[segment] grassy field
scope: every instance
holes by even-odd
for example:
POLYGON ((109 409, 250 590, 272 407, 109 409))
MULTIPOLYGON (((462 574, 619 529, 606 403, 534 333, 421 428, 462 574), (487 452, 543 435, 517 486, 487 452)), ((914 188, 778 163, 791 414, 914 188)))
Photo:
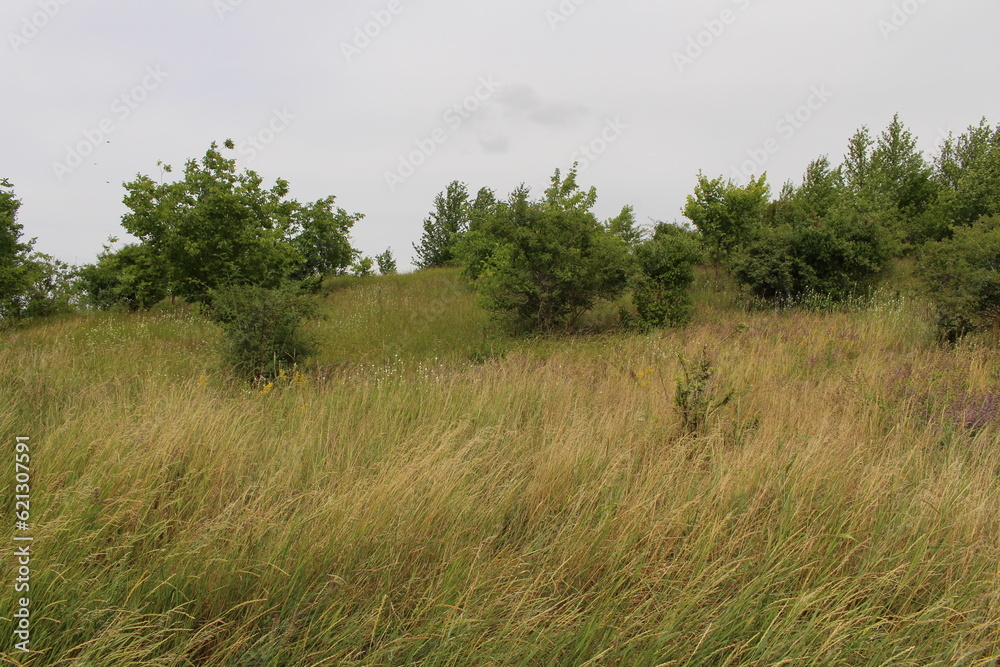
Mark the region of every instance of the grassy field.
POLYGON ((37 666, 202 665, 666 665, 992 666, 1000 664, 1000 360, 997 344, 983 337, 946 350, 936 343, 925 307, 906 290, 883 289, 873 301, 831 313, 742 311, 730 287, 700 273, 696 322, 682 331, 639 335, 607 330, 599 313, 590 335, 512 341, 495 331, 455 272, 439 271, 399 277, 333 281, 323 298, 322 353, 309 366, 269 387, 246 388, 227 381, 216 357, 217 331, 183 308, 164 305, 147 314, 91 314, 44 322, 2 334, 0 345, 0 431, 8 443, 1 471, 8 524, 0 544, 0 663, 37 666), (13 442, 16 435, 32 437, 31 655, 14 651, 13 442), (700 365, 705 377, 680 383, 688 402, 676 405, 683 358, 690 374, 700 365))

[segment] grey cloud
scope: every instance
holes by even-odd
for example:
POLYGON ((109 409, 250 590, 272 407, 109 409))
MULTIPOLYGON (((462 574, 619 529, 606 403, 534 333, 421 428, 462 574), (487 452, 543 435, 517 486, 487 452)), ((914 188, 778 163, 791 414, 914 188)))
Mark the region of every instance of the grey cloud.
POLYGON ((508 117, 522 117, 534 123, 545 126, 559 126, 564 125, 585 114, 588 108, 584 105, 547 101, 531 86, 524 84, 515 84, 507 87, 498 100, 508 117))
POLYGON ((510 137, 498 135, 481 135, 479 139, 480 145, 486 153, 495 154, 502 154, 507 153, 510 147, 511 141, 510 137))

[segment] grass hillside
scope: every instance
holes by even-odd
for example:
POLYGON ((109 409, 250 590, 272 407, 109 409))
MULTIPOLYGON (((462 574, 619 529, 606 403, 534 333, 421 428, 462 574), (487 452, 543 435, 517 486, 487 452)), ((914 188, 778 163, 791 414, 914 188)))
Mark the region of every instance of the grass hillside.
MULTIPOLYGON (((0 346, 0 427, 11 453, 15 435, 32 437, 32 655, 14 651, 11 625, 17 562, 10 537, 0 542, 0 655, 4 664, 97 666, 460 665, 721 665, 995 666, 1000 660, 1000 361, 996 345, 980 338, 948 350, 938 345, 921 302, 893 290, 841 312, 747 312, 736 307, 731 291, 700 274, 695 323, 682 331, 510 340, 494 330, 454 271, 439 271, 384 278, 336 280, 325 286, 320 355, 302 372, 253 390, 226 380, 217 359, 218 332, 185 308, 165 305, 145 314, 91 314, 46 321, 2 334, 0 346)), ((14 466, 11 454, 0 467, 12 524, 14 466)))

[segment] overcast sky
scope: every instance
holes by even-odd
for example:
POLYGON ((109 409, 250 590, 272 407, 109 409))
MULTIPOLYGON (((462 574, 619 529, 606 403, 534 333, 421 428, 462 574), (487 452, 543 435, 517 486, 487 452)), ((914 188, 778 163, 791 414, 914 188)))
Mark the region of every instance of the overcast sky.
POLYGON ((405 269, 435 195, 455 179, 505 195, 523 181, 538 195, 555 168, 581 161, 581 184, 599 188, 598 214, 606 218, 632 203, 640 222, 677 219, 698 171, 735 179, 766 170, 775 193, 786 179, 799 179, 809 161, 825 153, 839 164, 850 135, 862 124, 880 132, 897 111, 929 152, 948 130, 959 132, 984 117, 1000 123, 1000 3, 996 0, 714 0, 706 2, 631 0, 513 0, 485 3, 454 0, 363 0, 348 2, 237 0, 3 0, 0 74, 4 96, 0 129, 0 176, 10 179, 23 202, 20 221, 38 249, 74 264, 92 262, 109 235, 121 235, 123 184, 141 173, 159 177, 158 160, 181 168, 186 159, 202 156, 211 142, 233 138, 238 165, 258 171, 268 183, 284 177, 300 202, 335 194, 339 206, 367 216, 353 231, 354 244, 370 256, 390 247, 405 269))

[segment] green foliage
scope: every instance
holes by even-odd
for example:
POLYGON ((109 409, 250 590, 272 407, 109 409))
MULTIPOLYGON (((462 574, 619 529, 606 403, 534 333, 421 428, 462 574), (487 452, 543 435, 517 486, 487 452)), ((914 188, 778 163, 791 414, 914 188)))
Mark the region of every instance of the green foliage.
POLYGON ((869 128, 863 127, 851 138, 842 168, 849 204, 857 213, 876 221, 890 232, 895 240, 894 254, 901 255, 923 242, 932 227, 926 217, 937 200, 938 187, 932 178, 932 170, 917 147, 917 139, 895 114, 892 121, 877 139, 872 139, 869 128))
POLYGON ((622 209, 618 216, 607 221, 606 225, 610 233, 618 237, 631 249, 637 248, 642 241, 643 237, 643 230, 638 227, 636 221, 634 213, 634 207, 630 205, 626 205, 622 209))
POLYGON ((735 390, 726 390, 716 376, 717 370, 706 347, 695 361, 690 360, 681 355, 679 359, 682 374, 677 378, 674 402, 680 418, 682 428, 690 433, 696 433, 706 424, 712 413, 728 404, 735 395, 735 390))
POLYGON ((6 179, 0 179, 0 317, 18 316, 22 310, 21 298, 30 287, 32 283, 31 267, 29 258, 34 239, 25 243, 21 241, 23 226, 17 222, 17 214, 21 204, 14 194, 12 184, 6 179))
POLYGON ((713 260, 717 267, 739 247, 751 238, 752 234, 761 226, 766 209, 770 190, 766 182, 766 174, 752 180, 745 186, 741 187, 722 178, 710 179, 699 172, 694 195, 689 195, 683 213, 696 227, 713 253, 713 260))
POLYGON ((324 277, 343 274, 357 256, 358 251, 351 246, 349 234, 354 225, 365 217, 360 213, 350 214, 342 208, 334 208, 336 197, 330 196, 312 203, 304 205, 295 205, 291 216, 292 222, 292 245, 302 258, 301 263, 293 272, 292 277, 299 280, 311 277, 324 277))
POLYGON ((699 240, 689 231, 676 226, 659 223, 656 228, 653 237, 637 247, 638 273, 634 280, 633 300, 638 312, 638 324, 644 328, 668 326, 682 326, 690 321, 693 305, 690 288, 695 279, 693 267, 701 255, 699 240))
POLYGON ((64 262, 42 253, 32 253, 26 265, 29 285, 19 297, 19 317, 43 317, 72 311, 78 300, 79 289, 78 282, 78 270, 64 262))
POLYGON ((374 264, 373 260, 369 257, 361 257, 351 266, 351 274, 356 277, 361 278, 371 277, 375 275, 374 264))
POLYGON ((842 210, 814 222, 796 225, 786 224, 761 230, 752 242, 733 258, 731 269, 734 277, 757 297, 774 302, 796 302, 812 294, 824 295, 835 301, 868 291, 878 276, 885 270, 892 255, 892 245, 885 229, 854 212, 842 210))
POLYGON ((1000 326, 1000 216, 981 220, 972 226, 956 228, 952 239, 926 244, 920 263, 920 271, 928 293, 935 304, 937 313, 937 323, 943 336, 952 341, 972 331, 1000 326))
POLYGON ((872 188, 871 175, 871 152, 874 141, 867 126, 863 126, 849 139, 847 152, 842 167, 842 171, 845 183, 851 195, 856 199, 867 197, 872 188))
POLYGON ((387 249, 386 251, 376 256, 375 260, 378 266, 379 272, 382 275, 393 275, 398 272, 396 260, 394 258, 391 249, 387 249))
POLYGON ((124 246, 116 251, 107 245, 95 264, 82 267, 79 272, 80 287, 86 303, 93 307, 104 310, 117 305, 122 305, 133 311, 149 308, 167 296, 167 290, 159 270, 158 263, 147 245, 132 244, 124 246))
MULTIPOLYGON (((250 169, 238 174, 235 160, 226 159, 214 142, 200 161, 188 160, 182 180, 161 184, 142 174, 125 186, 128 193, 124 200, 130 211, 122 220, 123 227, 148 247, 168 290, 191 301, 209 302, 213 290, 230 285, 248 284, 275 287, 290 276, 303 277, 342 270, 355 256, 347 241, 347 231, 361 216, 334 209, 332 196, 305 206, 287 197, 289 184, 280 178, 271 189, 262 189, 262 178, 250 169)), ((232 141, 226 141, 226 148, 233 148, 232 141)))
POLYGON ((844 181, 842 168, 832 168, 828 156, 824 155, 809 164, 805 173, 802 184, 797 187, 790 183, 786 183, 778 200, 772 203, 767 219, 771 226, 778 226, 788 224, 795 226, 820 220, 828 216, 835 209, 842 205, 848 195, 844 181))
POLYGON ((935 179, 944 187, 937 215, 951 226, 970 226, 982 217, 1000 215, 1000 125, 992 129, 984 118, 978 126, 973 126, 957 138, 950 136, 945 142, 936 163, 935 179))
POLYGON ((871 155, 871 173, 878 192, 879 206, 897 211, 907 221, 913 219, 926 209, 933 200, 935 194, 931 177, 932 171, 917 146, 917 138, 901 122, 897 113, 890 124, 881 134, 871 155))
POLYGON ((489 258, 497 248, 497 239, 489 232, 491 220, 507 215, 507 202, 497 200, 493 191, 487 188, 481 188, 470 210, 469 229, 457 239, 455 247, 455 256, 464 267, 464 274, 471 283, 477 280, 482 273, 489 258))
POLYGON ((287 286, 277 289, 241 285, 225 287, 214 291, 207 313, 209 318, 220 325, 224 333, 226 344, 224 356, 234 375, 244 380, 272 379, 294 367, 315 352, 315 344, 302 332, 302 324, 308 318, 315 316, 315 305, 299 292, 287 286))
POLYGON ((522 187, 513 192, 505 206, 498 207, 495 214, 485 218, 477 232, 476 248, 487 252, 476 282, 483 306, 518 329, 550 331, 558 329, 572 329, 580 315, 592 307, 600 299, 611 299, 620 294, 630 273, 630 257, 626 243, 598 220, 592 212, 597 196, 596 189, 581 190, 576 181, 576 166, 563 179, 557 169, 543 200, 529 201, 527 188, 522 187))
POLYGON ((469 227, 470 217, 469 195, 467 185, 458 181, 454 181, 447 186, 446 191, 438 194, 434 202, 435 209, 423 223, 424 230, 420 245, 413 245, 417 255, 415 264, 420 269, 446 266, 456 262, 455 246, 459 238, 469 227))

